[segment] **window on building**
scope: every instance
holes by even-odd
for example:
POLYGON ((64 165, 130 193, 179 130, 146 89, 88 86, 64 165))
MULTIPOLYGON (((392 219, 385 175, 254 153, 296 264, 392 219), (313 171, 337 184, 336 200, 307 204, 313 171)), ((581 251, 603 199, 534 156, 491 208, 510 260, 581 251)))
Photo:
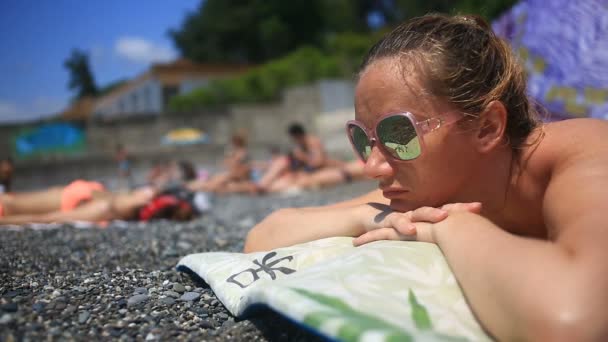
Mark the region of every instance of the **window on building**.
POLYGON ((138 95, 136 91, 134 91, 131 95, 131 112, 138 112, 140 111, 138 107, 138 95))
POLYGON ((152 110, 151 105, 150 86, 145 86, 143 92, 144 102, 144 106, 143 111, 147 112, 151 112, 152 110))
POLYGON ((169 102, 174 95, 175 97, 178 93, 178 87, 174 86, 164 86, 162 92, 163 106, 162 110, 164 111, 167 110, 169 102))

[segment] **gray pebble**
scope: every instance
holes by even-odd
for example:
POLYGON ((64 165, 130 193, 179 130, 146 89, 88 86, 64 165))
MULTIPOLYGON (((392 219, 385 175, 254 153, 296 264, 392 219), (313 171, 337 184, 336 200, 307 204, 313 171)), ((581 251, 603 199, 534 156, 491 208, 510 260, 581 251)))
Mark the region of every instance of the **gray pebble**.
POLYGON ((159 303, 163 304, 161 305, 165 305, 169 306, 174 304, 175 303, 175 299, 170 297, 165 297, 160 299, 159 298, 159 303))
POLYGON ((131 297, 127 300, 127 306, 131 306, 139 304, 147 300, 148 299, 148 295, 144 294, 138 294, 131 297))
POLYGON ((196 292, 185 292, 180 298, 180 300, 185 301, 193 301, 199 298, 200 296, 200 294, 196 292))
POLYGON ((172 287, 173 291, 180 292, 178 293, 182 293, 186 291, 186 289, 182 284, 178 283, 174 283, 172 287))
POLYGON ((11 314, 7 313, 4 313, 0 318, 0 324, 7 324, 11 322, 14 318, 11 314))
POLYGON ((89 318, 90 317, 90 313, 88 311, 84 311, 80 313, 78 317, 78 322, 81 324, 85 323, 89 318))
POLYGON ((179 298, 180 296, 180 294, 174 291, 165 291, 163 294, 166 296, 174 298, 179 298))
POLYGON ((204 329, 209 329, 214 327, 214 326, 210 321, 206 320, 201 320, 201 322, 199 324, 200 327, 204 329))
POLYGON ((148 294, 148 289, 144 287, 138 287, 137 289, 136 287, 133 293, 136 294, 148 294))
POLYGON ((0 310, 12 313, 17 312, 18 308, 18 307, 17 303, 11 302, 6 304, 0 305, 0 310))

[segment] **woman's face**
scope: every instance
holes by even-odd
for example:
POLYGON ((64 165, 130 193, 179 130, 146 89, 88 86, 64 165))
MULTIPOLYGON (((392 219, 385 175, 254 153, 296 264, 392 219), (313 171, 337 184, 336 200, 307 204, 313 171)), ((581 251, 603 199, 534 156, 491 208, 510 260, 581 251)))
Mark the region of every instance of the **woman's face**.
MULTIPOLYGON (((474 170, 476 158, 475 150, 472 145, 471 135, 453 124, 447 124, 423 136, 425 145, 420 156, 412 161, 397 161, 385 155, 374 145, 371 154, 365 164, 364 171, 368 177, 376 179, 385 197, 391 200, 391 209, 401 211, 407 211, 423 206, 438 206, 458 200, 459 195, 465 190, 474 170)), ((356 120, 360 121, 370 130, 374 129, 374 124, 380 116, 390 113, 411 112, 419 122, 425 119, 439 116, 449 121, 453 121, 461 115, 447 102, 425 94, 414 74, 406 74, 396 58, 386 58, 375 61, 364 70, 356 87, 355 100, 356 120)))

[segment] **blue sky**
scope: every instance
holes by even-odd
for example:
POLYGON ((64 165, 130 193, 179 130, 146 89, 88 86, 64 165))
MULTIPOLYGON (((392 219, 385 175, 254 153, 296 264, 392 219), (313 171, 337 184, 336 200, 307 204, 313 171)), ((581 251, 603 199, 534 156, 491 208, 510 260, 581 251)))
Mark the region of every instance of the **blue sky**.
POLYGON ((58 112, 66 107, 72 95, 67 87, 69 75, 63 64, 74 47, 89 52, 92 70, 98 86, 103 86, 115 80, 133 77, 146 70, 151 62, 170 60, 178 55, 167 33, 170 28, 178 28, 186 14, 195 10, 199 5, 200 0, 161 1, 157 0, 113 0, 97 1, 65 0, 48 1, 20 0, 5 0, 0 5, 0 47, 0 122, 30 120, 58 112))

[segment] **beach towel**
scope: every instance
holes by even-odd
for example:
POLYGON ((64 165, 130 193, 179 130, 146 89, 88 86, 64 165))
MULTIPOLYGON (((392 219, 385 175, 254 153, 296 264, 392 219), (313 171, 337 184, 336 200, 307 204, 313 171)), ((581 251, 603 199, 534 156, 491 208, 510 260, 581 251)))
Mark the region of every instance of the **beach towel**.
POLYGON ((347 341, 394 341, 465 340, 484 341, 489 339, 473 315, 444 257, 436 245, 418 242, 380 241, 353 248, 351 237, 329 238, 266 252, 249 253, 209 252, 189 255, 180 260, 176 268, 206 282, 224 305, 236 317, 254 315, 258 308, 269 308, 326 338, 347 341))

